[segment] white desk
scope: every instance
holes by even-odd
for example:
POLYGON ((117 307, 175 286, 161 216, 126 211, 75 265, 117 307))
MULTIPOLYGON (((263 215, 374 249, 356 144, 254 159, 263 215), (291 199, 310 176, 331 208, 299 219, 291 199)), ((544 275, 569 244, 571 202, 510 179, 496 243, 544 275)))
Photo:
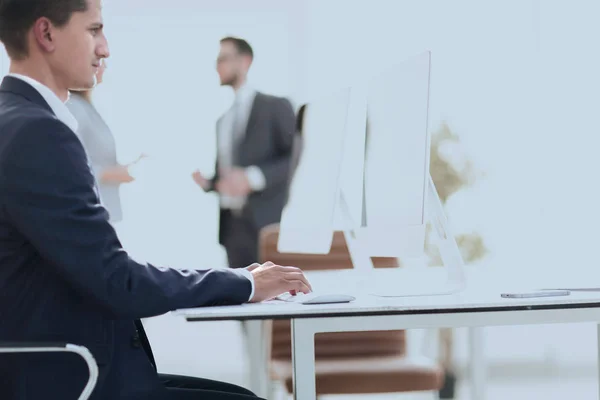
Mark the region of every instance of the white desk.
MULTIPOLYGON (((304 400, 315 399, 315 379, 314 334, 322 332, 363 331, 459 327, 468 327, 587 322, 600 322, 600 293, 573 293, 569 296, 528 299, 502 299, 499 292, 487 290, 478 291, 469 290, 457 295, 424 297, 382 298, 358 294, 356 302, 345 304, 312 306, 299 304, 278 304, 272 303, 179 310, 175 312, 190 321, 291 319, 294 380, 294 398, 304 400)), ((485 397, 482 388, 478 388, 477 399, 481 400, 485 397)))

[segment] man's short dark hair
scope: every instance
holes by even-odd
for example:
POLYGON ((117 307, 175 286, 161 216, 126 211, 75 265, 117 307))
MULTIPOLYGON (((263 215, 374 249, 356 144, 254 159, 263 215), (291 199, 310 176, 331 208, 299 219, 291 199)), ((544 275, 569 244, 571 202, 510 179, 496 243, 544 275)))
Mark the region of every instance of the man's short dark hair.
POLYGON ((248 55, 251 59, 254 56, 252 47, 250 45, 246 40, 240 38, 234 37, 229 36, 221 39, 220 43, 224 43, 227 42, 232 43, 235 47, 239 54, 244 55, 248 55))
POLYGON ((39 18, 44 17, 48 18, 55 26, 61 27, 67 24, 74 12, 83 12, 87 10, 88 6, 88 0, 0 0, 0 40, 4 45, 10 58, 19 60, 27 57, 29 50, 27 44, 27 34, 33 25, 39 18))

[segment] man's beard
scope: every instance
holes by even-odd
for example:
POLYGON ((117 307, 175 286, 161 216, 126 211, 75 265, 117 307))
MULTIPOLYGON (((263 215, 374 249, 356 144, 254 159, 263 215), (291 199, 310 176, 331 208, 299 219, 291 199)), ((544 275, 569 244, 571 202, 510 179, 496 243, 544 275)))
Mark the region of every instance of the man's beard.
POLYGON ((231 79, 224 81, 222 81, 221 86, 235 86, 239 80, 239 77, 236 73, 236 75, 231 78, 231 79))

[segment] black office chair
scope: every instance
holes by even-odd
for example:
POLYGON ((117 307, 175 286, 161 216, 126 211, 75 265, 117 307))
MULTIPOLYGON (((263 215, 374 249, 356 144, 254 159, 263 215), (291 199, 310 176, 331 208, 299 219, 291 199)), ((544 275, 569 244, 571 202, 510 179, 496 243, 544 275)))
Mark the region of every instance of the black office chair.
POLYGON ((91 395, 96 385, 98 377, 98 366, 91 352, 85 347, 67 343, 40 343, 4 342, 0 342, 0 353, 26 353, 49 352, 68 352, 75 353, 82 357, 88 366, 89 374, 89 378, 87 383, 78 399, 81 400, 87 400, 91 395))

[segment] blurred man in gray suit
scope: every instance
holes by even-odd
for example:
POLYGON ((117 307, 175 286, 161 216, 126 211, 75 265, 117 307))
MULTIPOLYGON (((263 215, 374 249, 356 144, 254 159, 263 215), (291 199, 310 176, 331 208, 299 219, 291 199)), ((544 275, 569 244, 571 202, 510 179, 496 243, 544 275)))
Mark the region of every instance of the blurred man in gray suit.
POLYGON ((226 37, 220 41, 221 46, 217 61, 217 69, 222 85, 231 86, 235 92, 234 105, 217 121, 217 159, 214 178, 208 180, 198 170, 193 173, 193 179, 205 192, 216 191, 220 196, 219 242, 225 247, 230 267, 236 268, 245 266, 257 261, 259 231, 266 225, 279 222, 288 194, 289 178, 296 120, 292 105, 287 99, 261 93, 246 84, 247 76, 253 60, 253 51, 248 42, 240 38, 226 37))

